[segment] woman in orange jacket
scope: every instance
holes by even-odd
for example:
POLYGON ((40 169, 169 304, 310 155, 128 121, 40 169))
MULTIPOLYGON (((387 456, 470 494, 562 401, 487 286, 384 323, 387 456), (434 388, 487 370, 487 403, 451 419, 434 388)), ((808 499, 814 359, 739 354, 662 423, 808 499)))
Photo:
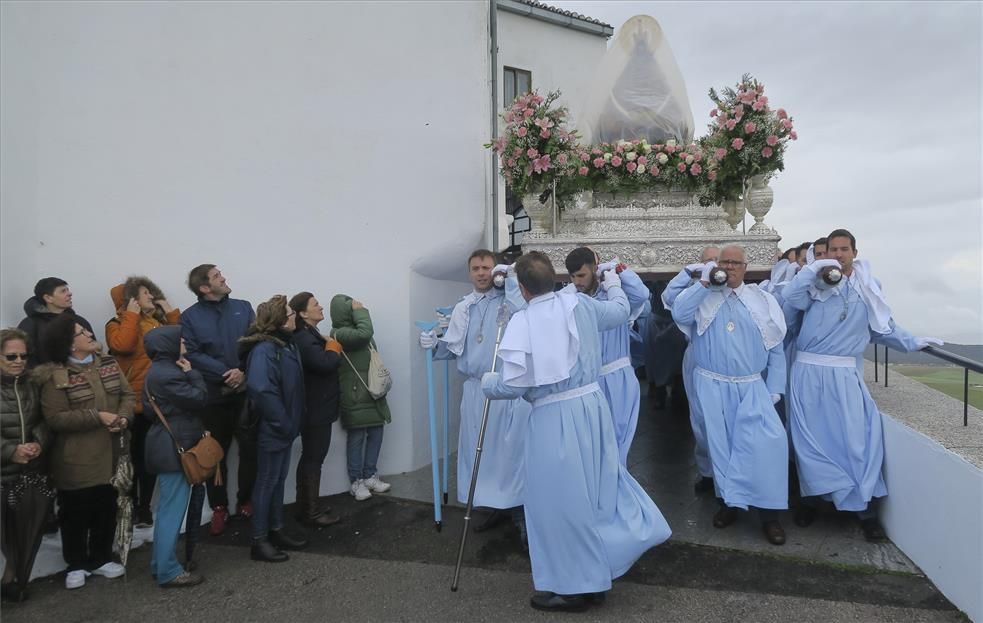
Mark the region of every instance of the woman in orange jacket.
POLYGON ((152 421, 143 416, 142 391, 145 377, 151 366, 151 360, 144 350, 144 334, 160 326, 178 324, 180 320, 180 310, 171 307, 159 287, 146 277, 134 276, 111 289, 110 294, 118 315, 106 323, 105 331, 108 348, 117 361, 136 397, 134 425, 132 432, 131 448, 135 473, 133 498, 135 509, 135 527, 150 527, 153 523, 150 504, 156 479, 155 475, 146 473, 144 462, 144 441, 152 421))

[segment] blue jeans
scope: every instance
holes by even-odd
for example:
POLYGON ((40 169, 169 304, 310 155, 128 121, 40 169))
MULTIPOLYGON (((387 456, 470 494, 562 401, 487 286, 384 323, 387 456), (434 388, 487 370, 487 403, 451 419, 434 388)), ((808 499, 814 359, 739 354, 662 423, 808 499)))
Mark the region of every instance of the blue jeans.
POLYGON ((283 511, 284 485, 289 467, 291 451, 291 445, 284 449, 273 452, 258 450, 257 473, 252 495, 253 512, 252 521, 253 539, 266 539, 270 530, 280 530, 284 526, 283 511))
POLYGON ((170 472, 157 475, 159 496, 157 513, 154 525, 154 537, 151 564, 151 572, 155 577, 158 584, 162 585, 174 579, 185 570, 176 558, 175 548, 190 497, 191 487, 187 481, 183 472, 170 472))
POLYGON ((366 479, 376 474, 378 457, 380 452, 383 438, 383 425, 370 427, 349 429, 347 436, 347 458, 349 478, 351 482, 361 479, 366 479))

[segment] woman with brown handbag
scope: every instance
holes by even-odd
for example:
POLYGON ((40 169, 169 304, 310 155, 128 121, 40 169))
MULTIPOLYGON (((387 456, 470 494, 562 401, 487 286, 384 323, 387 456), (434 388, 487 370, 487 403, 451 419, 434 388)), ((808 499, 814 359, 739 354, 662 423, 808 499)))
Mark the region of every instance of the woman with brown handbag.
POLYGON ((207 403, 208 393, 203 376, 186 360, 180 325, 158 327, 144 336, 144 349, 153 362, 144 382, 143 402, 146 407, 143 416, 150 420, 145 447, 145 466, 148 473, 157 475, 159 499, 154 530, 153 555, 151 562, 151 572, 160 587, 192 587, 202 582, 204 578, 187 570, 176 559, 175 548, 191 492, 191 487, 183 470, 177 448, 191 448, 203 437, 204 429, 198 412, 207 403))

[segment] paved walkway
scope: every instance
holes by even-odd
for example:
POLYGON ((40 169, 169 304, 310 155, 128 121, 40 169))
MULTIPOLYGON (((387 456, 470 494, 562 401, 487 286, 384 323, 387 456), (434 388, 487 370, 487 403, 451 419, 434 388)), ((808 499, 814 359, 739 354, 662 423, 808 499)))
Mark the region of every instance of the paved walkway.
MULTIPOLYGON (((80 590, 66 591, 63 573, 37 580, 31 584, 31 599, 23 604, 2 605, 3 623, 66 621, 186 621, 190 618, 226 621, 541 621, 560 617, 530 610, 527 601, 532 592, 529 562, 520 550, 517 530, 509 524, 469 537, 459 592, 449 591, 463 519, 463 508, 454 502, 445 507, 443 530, 434 530, 429 468, 391 478, 394 496, 379 495, 358 504, 347 493, 328 498, 344 522, 310 535, 311 547, 278 566, 248 560, 249 523, 234 519, 223 537, 208 538, 203 527, 198 560, 207 582, 193 589, 161 590, 149 579, 149 544, 132 551, 127 581, 93 578, 80 590)), ((806 531, 786 520, 789 543, 780 548, 767 544, 750 516, 723 531, 709 525, 716 505, 712 497, 693 493, 692 441, 685 414, 652 410, 643 396, 643 413, 630 457, 630 468, 662 508, 675 532, 671 541, 646 553, 626 576, 616 582, 606 604, 576 618, 586 621, 925 621, 953 622, 966 620, 895 546, 866 544, 853 517, 827 513, 806 531)), ((58 555, 57 541, 46 542, 47 556, 58 555)))
MULTIPOLYGON (((782 516, 788 542, 780 547, 769 544, 765 539, 754 514, 743 513, 737 523, 724 530, 713 528, 712 518, 718 507, 712 493, 697 495, 692 488, 697 476, 693 455, 693 440, 687 414, 670 409, 653 410, 647 395, 647 385, 643 383, 639 424, 629 455, 629 470, 656 502, 673 530, 672 540, 695 544, 789 557, 817 562, 866 566, 878 570, 920 574, 916 565, 891 543, 873 544, 865 540, 854 514, 836 513, 829 505, 810 528, 800 528, 792 522, 791 512, 782 516)), ((387 479, 394 484, 393 493, 403 498, 432 502, 431 469, 429 465, 417 471, 387 479)), ((451 459, 449 499, 455 505, 456 481, 453 454, 451 459)))

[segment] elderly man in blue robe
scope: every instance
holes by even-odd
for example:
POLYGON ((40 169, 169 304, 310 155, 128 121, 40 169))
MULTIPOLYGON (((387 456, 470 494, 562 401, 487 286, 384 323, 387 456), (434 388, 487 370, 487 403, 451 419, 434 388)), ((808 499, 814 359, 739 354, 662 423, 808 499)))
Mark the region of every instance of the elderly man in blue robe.
POLYGON ((783 345, 785 326, 783 314, 775 299, 752 284, 743 284, 747 263, 744 248, 734 245, 721 249, 719 265, 726 271, 726 284, 711 286, 711 276, 718 264, 710 261, 703 270, 700 285, 687 288, 673 303, 673 318, 689 332, 694 363, 692 403, 699 412, 705 425, 715 487, 722 508, 713 517, 714 527, 725 528, 737 519, 739 509, 757 508, 765 536, 774 545, 784 545, 785 535, 779 519, 779 511, 788 508, 788 446, 786 432, 774 407, 785 390, 786 372, 783 345))
POLYGON ((602 284, 607 301, 568 291, 553 292, 555 276, 550 259, 539 251, 521 255, 514 268, 522 295, 529 305, 514 315, 505 330, 499 352, 502 371, 485 375, 481 385, 488 398, 512 400, 520 396, 533 404, 526 431, 525 482, 525 507, 534 587, 539 592, 530 599, 533 608, 545 610, 582 610, 603 601, 614 579, 627 572, 644 552, 669 538, 669 527, 656 505, 621 463, 609 408, 598 382, 602 365, 600 332, 627 325, 630 306, 615 270, 604 272, 602 284))
MULTIPOLYGON (((599 383, 608 401, 618 443, 621 464, 626 466, 628 453, 636 430, 640 403, 640 387, 630 359, 630 326, 642 311, 650 296, 650 292, 638 275, 629 269, 623 268, 619 273, 622 291, 627 297, 631 312, 625 323, 605 330, 601 336, 601 349, 602 361, 599 383)), ((565 288, 566 293, 581 293, 601 301, 608 300, 607 291, 600 286, 599 276, 604 271, 618 268, 617 260, 598 265, 598 255, 588 247, 579 247, 570 252, 564 262, 572 283, 565 288)))
MULTIPOLYGON (((481 376, 492 369, 499 308, 507 305, 510 315, 516 305, 509 302, 504 289, 493 286, 493 270, 496 258, 490 250, 480 249, 471 253, 468 262, 469 278, 474 289, 455 306, 449 318, 442 322, 446 327, 442 337, 438 338, 435 331, 422 332, 419 338, 421 347, 427 349, 436 348, 435 359, 456 359, 459 372, 466 378, 462 392, 457 460, 457 498, 460 503, 467 503, 485 398, 481 390, 481 376)), ((525 430, 530 408, 523 400, 492 402, 487 425, 480 471, 475 490, 474 505, 494 509, 484 522, 475 527, 476 533, 490 529, 508 518, 510 509, 525 548, 525 526, 522 518, 523 468, 525 430)), ((516 291, 517 304, 525 305, 516 291)))
MULTIPOLYGON (((827 498, 839 511, 857 511, 866 540, 877 541, 885 540, 885 533, 877 517, 875 499, 888 495, 882 471, 884 452, 881 416, 864 383, 858 361, 870 341, 908 352, 943 343, 938 339, 913 336, 894 323, 879 282, 873 275, 869 262, 857 260, 856 239, 848 230, 838 228, 827 237, 827 257, 806 265, 783 291, 786 306, 803 313, 796 344, 795 360, 791 367, 789 406, 790 425, 802 496, 827 498), (836 268, 843 277, 836 285, 828 283, 836 280, 824 275, 827 268, 836 268)), ((812 522, 815 512, 811 505, 804 505, 797 512, 796 523, 805 526, 812 522)))
MULTIPOLYGON (((713 472, 707 445, 705 425, 699 411, 693 404, 693 392, 692 375, 695 366, 686 327, 679 328, 687 337, 687 346, 684 352, 682 366, 684 387, 689 400, 689 409, 690 421, 694 439, 694 457, 699 476, 694 485, 694 490, 697 494, 713 490, 713 472)), ((669 283, 661 296, 664 308, 671 312, 676 298, 687 288, 700 283, 700 278, 707 263, 716 262, 719 257, 719 248, 715 246, 707 246, 702 250, 700 262, 687 265, 669 283)))

